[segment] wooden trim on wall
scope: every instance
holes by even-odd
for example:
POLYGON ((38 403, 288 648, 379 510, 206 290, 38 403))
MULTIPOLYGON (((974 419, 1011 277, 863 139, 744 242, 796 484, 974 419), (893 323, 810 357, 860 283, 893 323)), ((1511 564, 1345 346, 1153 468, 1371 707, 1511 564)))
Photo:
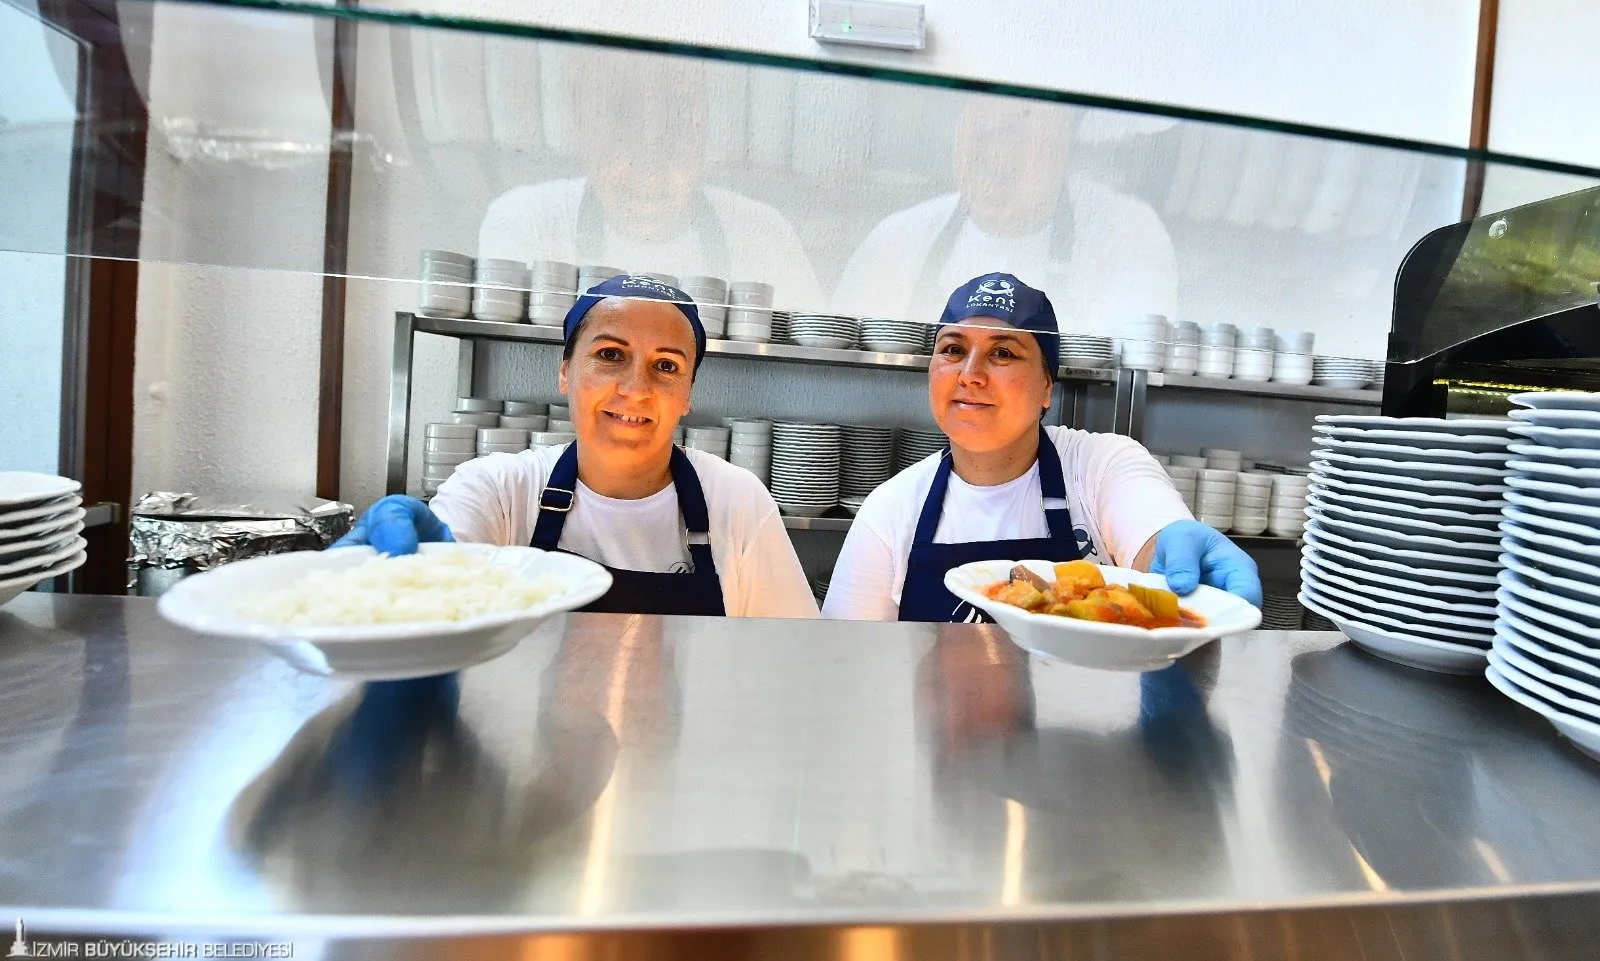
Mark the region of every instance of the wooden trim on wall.
MULTIPOLYGON (((327 499, 339 499, 341 486, 342 408, 350 213, 353 170, 352 135, 355 128, 355 74, 357 63, 357 24, 344 18, 334 18, 330 92, 331 110, 325 221, 318 420, 317 495, 327 499)), ((355 6, 353 0, 341 0, 339 6, 355 6)))
MULTIPOLYGON (((1480 6, 1473 97, 1468 146, 1473 149, 1488 150, 1499 11, 1499 0, 1480 0, 1480 6)), ((1471 161, 1468 164, 1462 210, 1462 220, 1470 220, 1480 215, 1487 168, 1482 162, 1471 161)))

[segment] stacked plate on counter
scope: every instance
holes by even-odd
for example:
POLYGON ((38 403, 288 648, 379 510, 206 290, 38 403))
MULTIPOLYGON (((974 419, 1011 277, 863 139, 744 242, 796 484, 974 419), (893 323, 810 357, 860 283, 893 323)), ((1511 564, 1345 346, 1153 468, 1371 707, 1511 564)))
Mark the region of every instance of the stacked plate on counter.
POLYGON ((820 517, 839 503, 842 432, 839 425, 786 422, 772 424, 772 442, 770 490, 783 513, 805 517, 820 517))
POLYGON ((1542 715, 1586 753, 1600 759, 1600 393, 1550 392, 1516 395, 1512 400, 1528 409, 1512 411, 1514 440, 1502 527, 1503 564, 1497 597, 1499 618, 1487 675, 1500 691, 1542 715))
POLYGON ((930 431, 907 428, 900 428, 897 437, 895 459, 895 472, 903 470, 930 455, 944 450, 948 445, 948 440, 941 430, 930 431))
POLYGON ((860 321, 860 335, 861 345, 865 350, 889 353, 914 354, 924 353, 926 325, 918 322, 876 318, 865 318, 860 321))
POLYGON ((1304 629, 1304 609, 1296 597, 1291 595, 1266 594, 1263 599, 1261 630, 1273 630, 1296 631, 1304 629))
POLYGON ((891 427, 847 425, 842 427, 843 448, 840 479, 840 505, 853 515, 858 511, 868 495, 894 474, 895 430, 891 427))
POLYGON ((84 528, 85 513, 81 505, 81 485, 76 481, 57 476, 30 472, 0 472, 0 606, 43 581, 71 572, 84 563, 86 542, 80 535, 84 528))
POLYGON ((1062 336, 1060 340, 1061 366, 1072 368, 1103 368, 1111 365, 1115 358, 1115 344, 1112 337, 1094 335, 1068 334, 1062 336))
POLYGON ((1506 504, 1510 420, 1399 418, 1359 415, 1324 415, 1317 417, 1302 555, 1300 601, 1307 609, 1327 617, 1356 644, 1381 657, 1418 668, 1462 675, 1482 672, 1494 636, 1496 579, 1499 572, 1500 510, 1506 504))
POLYGON ((789 338, 796 344, 813 348, 854 349, 857 344, 859 329, 857 320, 847 316, 807 313, 792 313, 789 322, 789 338))

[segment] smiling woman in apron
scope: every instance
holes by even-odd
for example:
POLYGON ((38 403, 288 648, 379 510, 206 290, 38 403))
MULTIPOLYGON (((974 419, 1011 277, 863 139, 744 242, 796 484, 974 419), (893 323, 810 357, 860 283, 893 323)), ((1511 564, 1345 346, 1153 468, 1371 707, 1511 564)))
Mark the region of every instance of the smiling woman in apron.
POLYGON ((462 464, 442 486, 430 506, 410 497, 391 496, 377 502, 339 545, 368 543, 391 554, 410 553, 419 541, 455 540, 568 551, 605 565, 614 578, 611 590, 583 611, 776 617, 816 617, 816 604, 772 496, 755 475, 710 454, 675 447, 672 433, 689 408, 694 377, 705 350, 706 334, 689 296, 646 277, 620 276, 590 288, 566 315, 559 390, 568 397, 577 442, 511 454, 497 453, 462 464))
POLYGON ((944 588, 944 574, 952 568, 976 561, 1038 559, 1057 562, 1080 559, 1164 573, 1175 592, 1186 595, 1205 582, 1261 604, 1261 588, 1254 561, 1222 534, 1195 521, 1159 463, 1130 437, 1040 425, 1059 364, 1059 333, 1053 308, 1047 296, 1007 273, 989 273, 967 282, 951 295, 941 317, 929 374, 930 404, 935 421, 949 439, 949 448, 905 469, 867 497, 849 531, 831 579, 823 616, 846 619, 974 622, 984 617, 944 588))

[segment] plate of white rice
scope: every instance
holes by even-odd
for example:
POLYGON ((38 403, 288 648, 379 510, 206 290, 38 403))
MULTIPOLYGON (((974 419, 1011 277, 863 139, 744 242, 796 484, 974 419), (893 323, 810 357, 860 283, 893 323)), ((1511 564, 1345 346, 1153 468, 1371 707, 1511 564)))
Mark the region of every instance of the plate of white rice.
POLYGON ((503 654, 547 618, 588 604, 610 590, 612 578, 602 566, 579 556, 530 548, 447 543, 421 545, 416 554, 389 558, 366 546, 273 555, 234 563, 181 580, 158 602, 161 615, 173 623, 200 633, 259 641, 303 671, 366 680, 389 680, 449 673, 503 654))

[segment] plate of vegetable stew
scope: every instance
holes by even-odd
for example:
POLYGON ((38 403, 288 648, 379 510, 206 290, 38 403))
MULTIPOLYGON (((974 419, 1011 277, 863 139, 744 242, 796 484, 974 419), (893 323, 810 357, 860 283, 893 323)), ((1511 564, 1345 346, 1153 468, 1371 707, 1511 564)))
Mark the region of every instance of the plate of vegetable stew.
POLYGON ((1164 576, 1081 561, 1058 564, 1040 560, 993 560, 963 565, 947 572, 944 585, 956 596, 989 615, 1018 645, 1034 653, 1086 667, 1125 671, 1157 670, 1213 640, 1254 629, 1260 624, 1261 612, 1243 599, 1206 585, 1181 598, 1169 591, 1164 576))

